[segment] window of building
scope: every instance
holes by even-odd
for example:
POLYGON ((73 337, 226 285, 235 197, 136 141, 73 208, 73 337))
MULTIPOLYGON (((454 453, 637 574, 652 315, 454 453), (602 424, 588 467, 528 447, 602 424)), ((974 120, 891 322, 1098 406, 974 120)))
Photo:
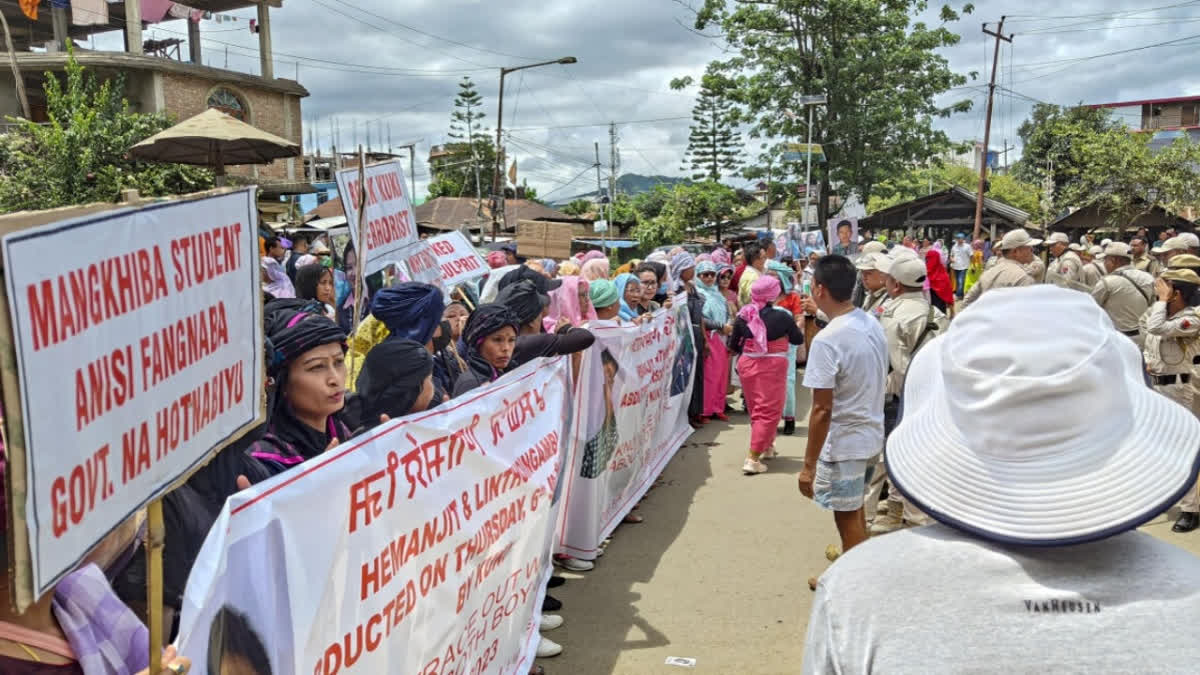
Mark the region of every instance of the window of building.
POLYGON ((207 107, 219 110, 243 122, 248 122, 248 108, 243 100, 239 95, 224 87, 217 87, 210 94, 206 103, 207 107))

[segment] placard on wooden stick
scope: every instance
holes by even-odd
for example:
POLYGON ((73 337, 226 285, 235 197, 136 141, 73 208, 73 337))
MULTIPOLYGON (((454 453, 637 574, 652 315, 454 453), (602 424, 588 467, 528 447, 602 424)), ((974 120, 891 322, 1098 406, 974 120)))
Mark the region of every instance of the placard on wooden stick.
POLYGON ((9 539, 16 606, 22 610, 73 569, 116 526, 179 483, 223 447, 264 421, 261 298, 254 188, 218 191, 130 208, 96 206, 2 217, 5 294, 0 311, 0 383, 3 387, 8 448, 9 539))

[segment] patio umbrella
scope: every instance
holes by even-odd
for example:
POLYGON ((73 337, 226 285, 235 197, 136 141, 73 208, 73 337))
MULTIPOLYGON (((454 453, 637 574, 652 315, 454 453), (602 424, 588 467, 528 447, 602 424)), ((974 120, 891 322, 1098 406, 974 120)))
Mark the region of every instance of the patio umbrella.
POLYGON ((277 159, 301 155, 301 147, 297 144, 261 130, 215 109, 209 109, 134 145, 129 154, 136 159, 167 163, 180 163, 212 167, 216 173, 218 186, 225 184, 225 165, 267 164, 277 159))

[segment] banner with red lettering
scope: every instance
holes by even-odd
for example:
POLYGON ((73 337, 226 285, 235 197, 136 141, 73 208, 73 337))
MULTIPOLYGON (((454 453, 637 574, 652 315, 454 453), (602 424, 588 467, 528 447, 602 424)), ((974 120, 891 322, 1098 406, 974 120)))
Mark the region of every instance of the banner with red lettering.
POLYGON ((12 321, 26 446, 27 516, 35 591, 40 595, 77 564, 105 535, 209 457, 211 451, 235 439, 262 419, 263 389, 261 294, 254 187, 238 192, 106 212, 8 234, 3 239, 6 287, 12 321))
POLYGON ((602 542, 634 507, 692 431, 688 423, 688 410, 697 360, 685 294, 675 296, 671 308, 659 310, 650 321, 637 325, 598 321, 589 326, 597 339, 582 359, 574 400, 580 401, 569 436, 571 465, 564 469, 564 508, 560 510, 556 550, 581 559, 594 560, 602 542))
POLYGON ((403 281, 414 281, 432 285, 446 291, 441 270, 431 240, 421 240, 401 250, 395 259, 396 267, 403 270, 403 281))
POLYGON ((181 621, 180 652, 192 659, 194 672, 226 672, 237 664, 249 672, 334 674, 343 673, 500 673, 525 675, 534 656, 556 509, 569 388, 569 360, 562 357, 531 362, 491 385, 447 402, 437 409, 395 420, 259 485, 232 496, 206 540, 187 584, 181 621))
POLYGON ((482 277, 490 271, 484 259, 461 232, 453 231, 428 240, 440 270, 442 281, 447 288, 452 288, 462 283, 482 277))
POLYGON ((358 254, 363 275, 373 274, 393 263, 405 259, 400 250, 418 241, 418 231, 407 191, 403 170, 398 159, 368 166, 364 168, 366 201, 364 229, 365 247, 359 240, 359 206, 363 186, 359 186, 359 171, 357 167, 344 169, 336 173, 336 180, 349 227, 351 239, 358 254))

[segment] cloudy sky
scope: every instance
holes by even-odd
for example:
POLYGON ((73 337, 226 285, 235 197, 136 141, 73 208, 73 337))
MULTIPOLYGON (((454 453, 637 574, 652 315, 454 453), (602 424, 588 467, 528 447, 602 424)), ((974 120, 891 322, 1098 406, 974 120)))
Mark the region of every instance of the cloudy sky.
MULTIPOLYGON (((595 189, 592 143, 600 141, 602 159, 607 165, 608 121, 618 121, 621 172, 679 175, 694 94, 670 91, 670 78, 701 73, 706 63, 724 53, 721 41, 692 32, 688 0, 501 0, 287 0, 272 14, 276 76, 298 79, 312 94, 303 104, 308 147, 310 126, 318 146, 327 149, 333 140, 331 124, 337 123, 343 148, 366 142, 368 126, 373 147, 390 136, 393 145, 417 141, 419 161, 433 144, 444 142, 458 79, 471 75, 483 95, 488 127, 495 128, 498 69, 575 55, 576 65, 554 65, 512 74, 506 80, 504 127, 511 131, 510 152, 518 158, 520 176, 552 199, 595 189)), ((1200 94, 1200 74, 1192 51, 1200 38, 1200 0, 1080 0, 1049 3, 1042 0, 987 0, 951 28, 963 36, 960 44, 943 52, 956 72, 981 74, 972 86, 946 95, 974 99, 973 111, 938 122, 954 140, 982 139, 986 79, 991 57, 991 41, 981 33, 981 23, 1009 16, 1004 32, 1016 33, 1012 46, 1003 45, 991 147, 1015 144, 1015 130, 1035 100, 1064 104, 1200 94)), ((239 23, 202 22, 206 64, 258 73, 257 40, 247 29, 254 10, 231 11, 239 23)), ((148 37, 175 37, 187 30, 182 21, 151 27, 148 37)), ((418 190, 423 192, 429 171, 418 163, 418 190)), ((936 22, 935 10, 921 18, 936 22)))

